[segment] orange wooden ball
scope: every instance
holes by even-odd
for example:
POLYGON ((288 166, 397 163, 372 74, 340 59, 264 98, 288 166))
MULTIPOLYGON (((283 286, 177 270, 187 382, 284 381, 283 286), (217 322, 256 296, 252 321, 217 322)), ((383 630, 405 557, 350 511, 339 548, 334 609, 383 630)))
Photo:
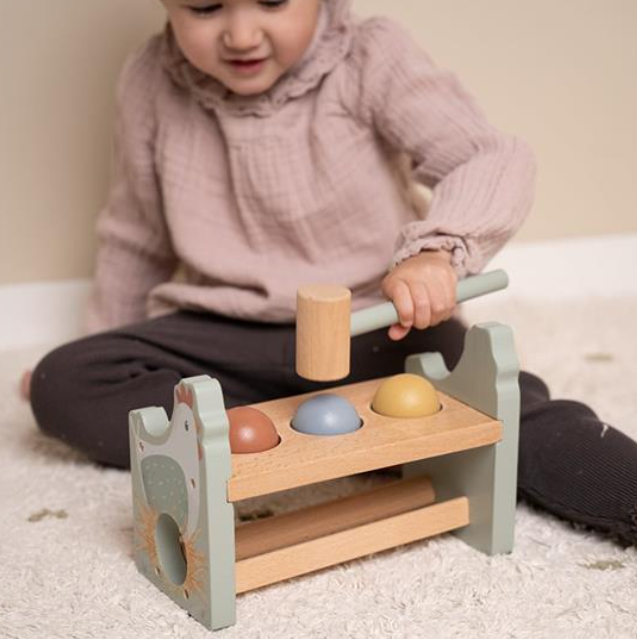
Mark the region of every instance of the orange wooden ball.
POLYGON ((230 427, 229 436, 231 451, 234 454, 259 453, 276 447, 281 440, 271 419, 261 411, 250 406, 232 408, 227 411, 230 427))

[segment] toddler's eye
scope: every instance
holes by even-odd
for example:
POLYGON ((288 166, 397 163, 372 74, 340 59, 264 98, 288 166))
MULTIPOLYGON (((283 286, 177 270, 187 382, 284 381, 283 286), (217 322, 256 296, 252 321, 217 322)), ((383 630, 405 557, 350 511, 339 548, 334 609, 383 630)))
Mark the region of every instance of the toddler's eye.
POLYGON ((212 5, 198 6, 190 6, 188 7, 191 12, 197 15, 209 15, 221 9, 222 5, 218 4, 210 4, 212 5))
POLYGON ((275 8, 283 5, 287 3, 289 1, 287 0, 264 0, 259 3, 263 6, 271 8, 275 8))

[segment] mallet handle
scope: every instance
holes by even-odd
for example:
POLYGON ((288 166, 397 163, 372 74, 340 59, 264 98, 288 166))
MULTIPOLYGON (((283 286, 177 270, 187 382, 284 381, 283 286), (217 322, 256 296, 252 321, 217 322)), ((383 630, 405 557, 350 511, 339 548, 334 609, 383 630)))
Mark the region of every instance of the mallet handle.
MULTIPOLYGON (((392 302, 387 302, 352 313, 350 328, 351 336, 355 336, 398 323, 398 313, 392 302)), ((508 286, 508 276, 502 269, 466 278, 459 281, 456 288, 456 302, 460 303, 486 294, 504 289, 508 286)))

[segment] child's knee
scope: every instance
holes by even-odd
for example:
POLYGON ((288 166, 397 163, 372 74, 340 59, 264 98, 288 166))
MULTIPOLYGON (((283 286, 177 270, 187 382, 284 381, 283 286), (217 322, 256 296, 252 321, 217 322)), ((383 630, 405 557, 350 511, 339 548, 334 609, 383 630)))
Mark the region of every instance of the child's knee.
POLYGON ((576 436, 581 434, 581 429, 590 428, 591 424, 595 425, 601 423, 592 408, 579 401, 567 399, 547 400, 533 402, 522 406, 521 419, 521 432, 527 432, 543 430, 552 438, 563 433, 576 436))
POLYGON ((521 371, 519 377, 519 383, 521 395, 521 403, 523 409, 533 404, 546 401, 550 399, 550 392, 544 381, 537 376, 526 371, 521 371))
POLYGON ((94 461, 123 468, 129 467, 127 411, 121 402, 115 402, 105 379, 109 379, 105 372, 110 366, 109 354, 114 350, 109 338, 97 336, 69 343, 53 350, 38 363, 32 374, 31 405, 34 417, 40 429, 48 435, 54 437, 79 450, 94 461))
POLYGON ((73 405, 74 397, 78 389, 78 383, 82 377, 79 364, 81 357, 82 348, 76 341, 54 349, 41 359, 33 371, 31 381, 31 406, 38 425, 44 432, 66 439, 64 425, 68 424, 69 410, 73 405))

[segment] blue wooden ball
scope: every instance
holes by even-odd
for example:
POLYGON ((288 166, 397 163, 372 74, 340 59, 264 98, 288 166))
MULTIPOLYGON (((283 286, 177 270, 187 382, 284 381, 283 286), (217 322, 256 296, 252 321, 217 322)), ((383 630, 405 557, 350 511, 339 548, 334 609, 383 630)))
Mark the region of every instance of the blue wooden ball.
POLYGON ((306 434, 325 436, 341 435, 352 432, 361 427, 362 422, 351 402, 340 396, 333 394, 322 394, 313 396, 298 407, 291 424, 293 429, 306 434))

